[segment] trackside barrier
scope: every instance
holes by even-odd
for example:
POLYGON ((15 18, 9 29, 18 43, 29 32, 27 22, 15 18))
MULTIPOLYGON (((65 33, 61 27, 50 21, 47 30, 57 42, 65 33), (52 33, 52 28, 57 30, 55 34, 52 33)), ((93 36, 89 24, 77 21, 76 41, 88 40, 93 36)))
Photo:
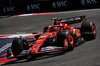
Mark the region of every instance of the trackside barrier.
POLYGON ((0 0, 1 1, 0 4, 1 2, 0 7, 0 16, 3 15, 13 15, 25 13, 42 12, 53 11, 57 11, 61 10, 59 11, 65 10, 69 10, 80 9, 95 8, 99 8, 100 6, 100 0, 49 0, 45 1, 47 0, 44 1, 40 0, 42 1, 36 0, 35 1, 34 0, 30 1, 32 0, 27 0, 27 2, 23 2, 25 1, 23 0, 20 2, 20 1, 17 3, 18 0, 8 0, 10 1, 4 0, 0 0), (3 1, 8 1, 4 3, 3 1), (32 1, 33 1, 34 1, 33 3, 32 1))

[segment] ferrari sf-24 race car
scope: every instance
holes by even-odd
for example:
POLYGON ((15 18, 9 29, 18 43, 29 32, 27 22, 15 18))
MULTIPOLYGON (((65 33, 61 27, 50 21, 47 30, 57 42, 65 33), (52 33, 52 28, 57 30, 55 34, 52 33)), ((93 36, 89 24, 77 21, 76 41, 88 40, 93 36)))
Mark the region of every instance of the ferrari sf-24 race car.
POLYGON ((77 46, 85 41, 95 39, 96 37, 96 28, 94 23, 92 22, 86 22, 86 20, 85 16, 80 16, 76 17, 62 19, 54 18, 51 19, 54 20, 54 25, 52 25, 44 27, 43 32, 42 34, 34 33, 33 34, 30 38, 32 39, 31 41, 27 41, 26 38, 28 37, 23 37, 21 36, 20 38, 16 38, 13 40, 11 48, 10 47, 7 51, 7 57, 8 59, 12 58, 16 58, 18 59, 19 57, 26 56, 33 56, 35 58, 41 54, 44 54, 56 52, 66 52, 67 50, 71 51, 73 50, 75 46, 77 46), (68 25, 71 25, 69 24, 79 23, 79 22, 83 22, 82 23, 80 28, 76 28, 68 25))

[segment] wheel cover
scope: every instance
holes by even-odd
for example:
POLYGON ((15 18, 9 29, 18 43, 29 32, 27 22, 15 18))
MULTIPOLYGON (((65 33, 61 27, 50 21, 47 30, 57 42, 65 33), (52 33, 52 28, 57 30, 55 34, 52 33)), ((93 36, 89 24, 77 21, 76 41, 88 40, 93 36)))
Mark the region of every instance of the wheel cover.
POLYGON ((96 35, 96 29, 94 25, 93 24, 92 29, 93 35, 96 35))
POLYGON ((64 41, 64 47, 68 47, 68 44, 67 37, 64 41))
POLYGON ((72 36, 70 34, 68 38, 68 39, 71 46, 75 45, 74 44, 74 40, 72 36))

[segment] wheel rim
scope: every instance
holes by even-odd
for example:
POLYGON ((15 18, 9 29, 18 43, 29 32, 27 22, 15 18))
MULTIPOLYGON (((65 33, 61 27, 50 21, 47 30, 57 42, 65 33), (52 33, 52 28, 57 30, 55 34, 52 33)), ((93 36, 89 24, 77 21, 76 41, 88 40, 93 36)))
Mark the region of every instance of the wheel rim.
POLYGON ((68 44, 67 37, 64 41, 64 47, 68 47, 68 44))
POLYGON ((68 38, 70 44, 71 44, 72 47, 74 44, 74 40, 72 36, 70 34, 68 38))
POLYGON ((96 29, 94 25, 93 24, 92 29, 93 35, 96 35, 96 29))

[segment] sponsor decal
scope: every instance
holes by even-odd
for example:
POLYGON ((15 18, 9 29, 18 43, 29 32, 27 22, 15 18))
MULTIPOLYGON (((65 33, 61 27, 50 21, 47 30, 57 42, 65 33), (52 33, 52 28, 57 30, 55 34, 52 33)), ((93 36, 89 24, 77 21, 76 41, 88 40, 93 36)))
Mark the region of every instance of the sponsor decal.
POLYGON ((73 29, 73 35, 75 35, 75 29, 73 29))
POLYGON ((67 19, 63 19, 65 20, 61 20, 61 22, 69 22, 71 20, 67 19))
POLYGON ((84 7, 86 5, 86 1, 85 0, 81 0, 81 3, 84 7))
POLYGON ((49 35, 50 34, 51 36, 51 33, 46 33, 42 35, 38 38, 43 38, 49 35))
POLYGON ((55 33, 55 36, 57 36, 57 33, 55 33))
POLYGON ((40 4, 30 4, 32 5, 27 5, 27 7, 26 7, 28 11, 30 11, 36 9, 40 9, 40 4))
POLYGON ((94 4, 98 2, 95 0, 86 0, 87 2, 87 4, 94 4))
POLYGON ((65 19, 61 20, 61 22, 65 22, 74 21, 82 19, 80 17, 76 17, 76 18, 65 19))
POLYGON ((15 10, 15 6, 10 6, 12 7, 4 7, 3 10, 4 13, 10 12, 14 12, 15 10))
POLYGON ((81 0, 81 3, 84 7, 86 4, 89 5, 99 3, 95 0, 81 0))
POLYGON ((31 51, 29 50, 24 50, 20 53, 22 54, 29 53, 31 51))
POLYGON ((63 7, 67 6, 67 1, 56 1, 58 2, 53 2, 52 5, 53 8, 63 7))
POLYGON ((41 51, 43 51, 47 50, 46 46, 45 48, 44 46, 41 51))
POLYGON ((83 32, 80 34, 93 34, 93 32, 83 32))
POLYGON ((47 46, 49 47, 44 47, 40 50, 42 51, 53 50, 55 48, 51 46, 47 46))
POLYGON ((42 35, 44 36, 40 36, 39 38, 43 38, 47 36, 48 35, 42 35))
POLYGON ((76 31, 76 36, 79 37, 80 35, 79 31, 77 29, 76 31))
POLYGON ((59 49, 63 48, 61 47, 52 46, 49 46, 41 48, 41 51, 47 51, 48 52, 50 50, 59 49))
POLYGON ((37 42, 41 42, 43 40, 37 40, 37 42))
POLYGON ((53 9, 54 8, 56 8, 56 3, 54 1, 52 4, 53 9))

